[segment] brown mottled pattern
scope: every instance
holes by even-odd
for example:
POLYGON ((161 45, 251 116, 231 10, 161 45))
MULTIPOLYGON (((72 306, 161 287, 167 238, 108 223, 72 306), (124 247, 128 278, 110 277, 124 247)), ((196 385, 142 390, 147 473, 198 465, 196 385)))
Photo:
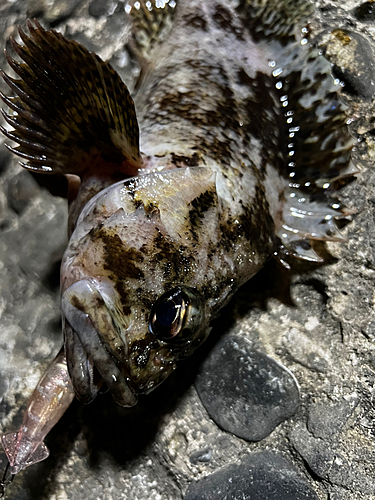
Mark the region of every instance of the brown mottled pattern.
MULTIPOLYGON (((134 31, 130 41, 142 69, 134 101, 140 128, 143 172, 133 179, 113 184, 116 171, 125 174, 119 152, 134 151, 133 167, 139 166, 137 125, 131 97, 111 68, 77 44, 65 41, 61 35, 42 31, 32 32, 39 44, 31 63, 27 60, 32 43, 27 41, 21 56, 28 63, 18 69, 29 89, 36 72, 44 69, 46 56, 57 47, 65 47, 65 55, 72 55, 72 66, 64 59, 61 64, 69 70, 59 83, 57 71, 50 74, 55 85, 62 87, 61 97, 53 94, 52 102, 73 112, 72 129, 63 128, 57 111, 39 114, 38 101, 31 110, 40 120, 38 132, 53 131, 53 139, 62 139, 50 154, 54 161, 76 154, 78 142, 83 152, 97 151, 110 168, 88 172, 74 210, 88 202, 79 218, 64 258, 62 270, 63 302, 68 296, 66 289, 81 280, 88 280, 103 298, 102 311, 110 312, 113 324, 112 332, 98 331, 102 344, 125 346, 126 359, 108 353, 108 366, 113 366, 112 355, 128 379, 133 392, 148 392, 165 379, 174 368, 178 360, 191 354, 207 337, 211 320, 230 299, 237 288, 253 276, 279 247, 304 259, 312 257, 303 250, 317 231, 322 239, 330 239, 331 224, 322 235, 322 219, 333 210, 325 205, 322 180, 344 176, 350 160, 350 151, 344 113, 329 75, 330 67, 310 47, 301 45, 301 29, 312 4, 306 0, 242 0, 238 3, 224 0, 179 0, 172 15, 148 11, 145 2, 131 13, 135 31, 139 25, 147 38, 143 46, 134 31), (184 288, 196 297, 194 313, 199 322, 185 326, 190 338, 170 338, 158 335, 149 326, 152 307, 166 293, 184 288), (71 89, 73 76, 81 83, 78 89, 71 89), (290 244, 285 235, 288 229, 295 239, 290 244), (290 221, 291 228, 285 229, 285 220, 290 221), (89 196, 106 187, 89 201, 89 196), (295 243, 302 238, 304 247, 295 243)), ((19 96, 15 102, 20 108, 25 105, 19 96)), ((19 124, 27 119, 23 109, 19 124)), ((31 98, 38 98, 36 89, 31 98)))

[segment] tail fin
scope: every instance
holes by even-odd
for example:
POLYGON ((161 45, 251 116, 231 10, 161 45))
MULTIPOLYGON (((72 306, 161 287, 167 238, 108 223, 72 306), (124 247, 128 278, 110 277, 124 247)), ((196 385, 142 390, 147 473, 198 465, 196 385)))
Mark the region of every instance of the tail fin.
POLYGON ((76 42, 68 40, 54 30, 46 31, 35 20, 35 26, 28 20, 29 37, 20 28, 19 32, 24 45, 20 45, 11 39, 14 50, 24 62, 19 63, 6 53, 7 62, 21 79, 13 79, 1 70, 1 75, 16 97, 7 97, 0 93, 2 100, 15 114, 9 115, 2 111, 5 119, 15 130, 11 132, 1 127, 3 133, 19 145, 15 148, 8 146, 10 150, 28 162, 22 166, 35 171, 43 172, 81 175, 90 169, 101 169, 122 172, 126 175, 134 175, 142 163, 139 148, 139 133, 134 104, 126 86, 111 66, 76 42))
POLYGON ((16 474, 25 468, 46 459, 49 455, 49 451, 47 447, 43 442, 39 443, 32 442, 26 438, 22 431, 19 432, 3 434, 1 438, 2 444, 10 465, 10 470, 11 474, 16 474))
POLYGON ((280 0, 273 2, 269 0, 240 0, 236 9, 238 13, 244 20, 246 26, 255 41, 265 38, 271 37, 285 45, 296 35, 296 29, 301 21, 306 21, 307 17, 314 11, 314 5, 308 0, 280 0))

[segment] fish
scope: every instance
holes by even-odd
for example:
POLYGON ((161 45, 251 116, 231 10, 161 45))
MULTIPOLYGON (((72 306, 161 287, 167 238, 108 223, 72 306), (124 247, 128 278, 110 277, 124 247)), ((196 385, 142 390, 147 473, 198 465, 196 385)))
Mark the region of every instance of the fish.
POLYGON ((69 184, 69 242, 61 264, 61 303, 64 349, 60 363, 66 363, 67 408, 74 394, 84 405, 94 401, 101 387, 106 385, 116 403, 127 408, 136 405, 139 395, 155 390, 176 368, 179 361, 190 356, 207 338, 212 328, 211 324, 241 285, 251 279, 272 257, 287 267, 289 259, 298 258, 313 262, 324 262, 315 247, 315 241, 344 241, 336 223, 352 213, 336 197, 335 189, 358 172, 351 159, 353 141, 347 129, 347 107, 340 101, 340 85, 332 79, 330 63, 309 43, 309 20, 314 8, 309 0, 183 0, 164 2, 130 2, 126 7, 132 25, 128 48, 141 70, 131 93, 112 66, 78 43, 53 30, 46 30, 36 21, 27 23, 28 34, 20 29, 21 44, 11 38, 11 44, 22 63, 7 54, 7 61, 17 75, 16 79, 0 71, 13 96, 0 95, 11 112, 2 114, 13 130, 0 127, 3 134, 18 145, 7 147, 22 159, 22 166, 33 172, 67 177, 69 184))

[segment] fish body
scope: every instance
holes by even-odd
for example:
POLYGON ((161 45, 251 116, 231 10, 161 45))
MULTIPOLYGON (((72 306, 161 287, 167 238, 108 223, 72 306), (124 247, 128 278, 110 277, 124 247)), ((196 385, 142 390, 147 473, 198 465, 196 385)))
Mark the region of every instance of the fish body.
POLYGON ((257 273, 273 254, 283 261, 286 254, 310 260, 320 260, 309 244, 313 240, 341 240, 334 219, 345 216, 345 208, 325 194, 336 180, 354 173, 349 159, 352 143, 346 128, 346 116, 330 74, 330 64, 308 45, 306 24, 312 5, 304 0, 293 2, 252 0, 238 2, 182 0, 159 7, 152 3, 137 2, 132 8, 133 29, 129 45, 142 67, 133 98, 112 68, 78 44, 67 40, 57 33, 29 24, 30 36, 21 33, 24 45, 12 44, 24 63, 7 58, 21 81, 2 75, 17 97, 3 99, 18 115, 4 115, 16 132, 2 131, 20 145, 14 151, 29 162, 25 166, 36 171, 79 176, 79 188, 70 206, 70 240, 60 269, 65 350, 69 372, 77 397, 86 404, 94 398, 103 380, 119 404, 132 407, 137 401, 137 394, 150 392, 174 370, 179 359, 187 357, 208 337, 211 321, 241 285, 257 273), (141 36, 143 28, 147 31, 146 44, 141 36))

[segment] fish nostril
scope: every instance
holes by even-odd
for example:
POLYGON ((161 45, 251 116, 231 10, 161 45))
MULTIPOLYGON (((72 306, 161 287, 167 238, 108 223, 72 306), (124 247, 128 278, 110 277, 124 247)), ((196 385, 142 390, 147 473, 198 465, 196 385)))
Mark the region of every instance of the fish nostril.
POLYGON ((148 362, 149 358, 149 352, 146 352, 144 351, 140 353, 135 357, 135 362, 138 368, 142 368, 146 366, 148 362))
POLYGON ((141 340, 133 343, 131 349, 132 356, 134 360, 134 362, 138 368, 144 368, 147 364, 149 360, 150 352, 150 344, 147 343, 141 340))

